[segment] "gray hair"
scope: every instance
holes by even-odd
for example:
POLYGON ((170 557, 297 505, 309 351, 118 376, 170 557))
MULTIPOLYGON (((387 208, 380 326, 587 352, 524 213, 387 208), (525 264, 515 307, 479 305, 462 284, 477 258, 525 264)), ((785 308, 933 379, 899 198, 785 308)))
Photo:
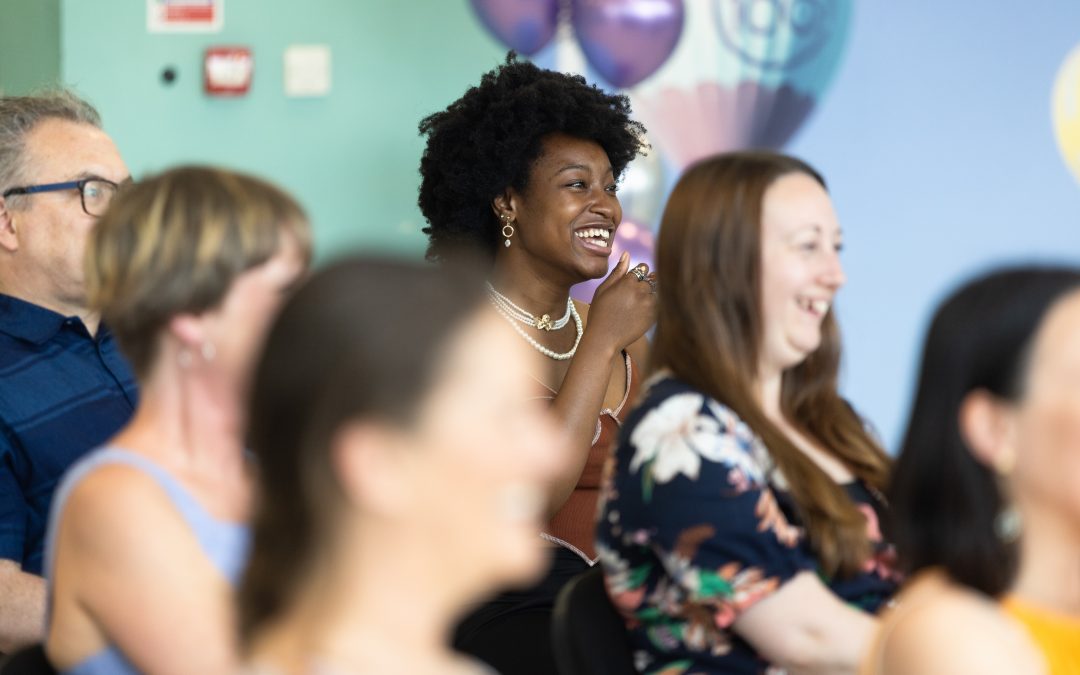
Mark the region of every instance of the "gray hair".
MULTIPOLYGON (((25 169, 25 137, 36 125, 48 119, 59 119, 101 128, 101 119, 95 108, 72 92, 65 90, 58 90, 30 96, 0 96, 0 192, 16 186, 22 177, 25 169)), ((9 197, 14 206, 18 196, 9 197)))

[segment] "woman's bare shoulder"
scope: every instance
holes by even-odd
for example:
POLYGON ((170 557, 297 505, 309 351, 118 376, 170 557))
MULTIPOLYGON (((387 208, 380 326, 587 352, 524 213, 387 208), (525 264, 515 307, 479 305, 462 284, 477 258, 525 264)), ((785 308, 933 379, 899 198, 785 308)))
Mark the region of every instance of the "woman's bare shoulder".
POLYGON ((161 485, 144 471, 126 464, 117 463, 100 466, 89 473, 73 487, 63 510, 60 537, 64 545, 91 557, 103 556, 112 564, 118 559, 128 557, 132 550, 145 548, 145 532, 155 532, 155 541, 166 541, 169 534, 188 535, 188 529, 178 511, 161 485))
POLYGON ((1022 628, 1002 611, 998 603, 976 592, 950 585, 938 589, 932 597, 923 597, 912 607, 905 607, 905 597, 901 595, 896 619, 889 627, 883 647, 885 675, 955 675, 975 673, 986 675, 1026 674, 1039 675, 1045 672, 1045 666, 1039 653, 1022 628))

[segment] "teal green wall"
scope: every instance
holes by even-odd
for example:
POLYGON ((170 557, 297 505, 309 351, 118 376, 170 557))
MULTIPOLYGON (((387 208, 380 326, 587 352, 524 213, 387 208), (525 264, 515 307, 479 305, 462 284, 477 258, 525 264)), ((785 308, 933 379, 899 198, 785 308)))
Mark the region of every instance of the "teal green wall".
POLYGON ((24 94, 57 83, 60 77, 60 0, 0 0, 0 92, 10 95, 24 94))
POLYGON ((141 0, 61 0, 62 78, 97 106, 135 177, 183 162, 214 163, 253 172, 279 183, 299 197, 315 224, 317 254, 323 259, 357 247, 417 255, 423 251, 422 219, 415 203, 422 143, 415 129, 420 118, 448 104, 501 59, 502 51, 475 19, 466 0, 225 0, 225 28, 220 34, 148 34, 146 27, 146 3, 141 0), (204 48, 214 45, 245 45, 254 49, 255 73, 252 92, 240 99, 211 99, 202 93, 201 65, 204 48), (333 90, 327 98, 289 99, 283 95, 283 49, 293 43, 325 43, 333 49, 333 90), (160 73, 171 64, 180 72, 173 86, 163 85, 160 73))

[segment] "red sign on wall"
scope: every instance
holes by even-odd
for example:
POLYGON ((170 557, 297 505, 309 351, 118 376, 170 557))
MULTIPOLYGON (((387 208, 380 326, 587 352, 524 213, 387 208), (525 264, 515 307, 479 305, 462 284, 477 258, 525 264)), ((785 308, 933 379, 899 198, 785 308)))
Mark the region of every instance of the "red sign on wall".
POLYGON ((223 26, 224 0, 147 0, 147 23, 149 32, 219 32, 223 26))
POLYGON ((246 94, 250 88, 253 75, 253 55, 248 47, 211 47, 206 50, 204 68, 204 87, 207 94, 217 96, 240 96, 246 94))
POLYGON ((178 5, 170 4, 166 6, 166 19, 172 21, 191 21, 208 22, 213 20, 215 8, 212 4, 208 3, 204 5, 194 5, 188 4, 178 5))

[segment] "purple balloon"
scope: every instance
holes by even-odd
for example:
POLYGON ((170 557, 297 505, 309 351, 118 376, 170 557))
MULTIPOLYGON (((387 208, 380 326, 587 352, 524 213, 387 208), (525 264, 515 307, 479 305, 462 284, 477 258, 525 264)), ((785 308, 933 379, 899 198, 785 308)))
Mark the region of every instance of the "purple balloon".
POLYGON ((471 0, 472 6, 487 29, 505 45, 522 54, 531 55, 537 52, 551 41, 556 32, 559 7, 559 0, 471 0))
POLYGON ((657 70, 672 53, 681 35, 685 15, 683 0, 570 0, 572 23, 586 57, 592 66, 611 84, 620 88, 630 87, 640 82, 657 70))

